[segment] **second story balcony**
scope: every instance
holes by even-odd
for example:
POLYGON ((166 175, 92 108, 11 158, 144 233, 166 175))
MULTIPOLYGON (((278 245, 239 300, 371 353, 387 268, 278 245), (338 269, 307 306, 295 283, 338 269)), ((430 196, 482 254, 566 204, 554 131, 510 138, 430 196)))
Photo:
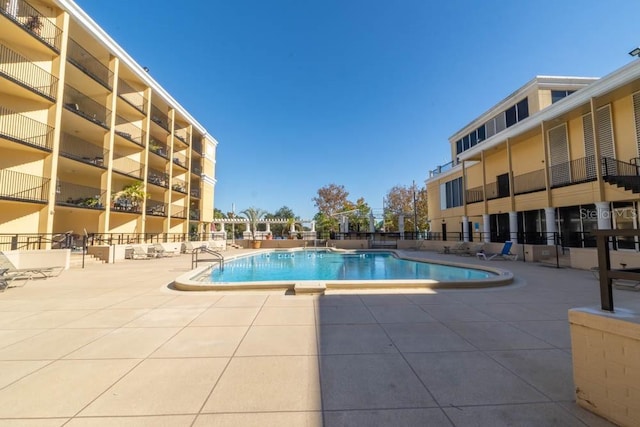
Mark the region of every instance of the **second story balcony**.
POLYGON ((50 180, 42 177, 5 169, 0 169, 0 199, 29 202, 43 203, 47 203, 48 199, 50 180))
POLYGON ((193 185, 190 191, 190 194, 192 198, 198 198, 198 200, 201 196, 201 192, 199 188, 194 188, 193 185))
POLYGON ((99 188, 86 186, 58 180, 56 184, 56 204, 58 205, 74 207, 87 209, 102 210, 104 209, 104 200, 105 192, 99 188))
POLYGON ((146 212, 148 215, 166 217, 167 215, 167 204, 159 201, 148 199, 146 205, 146 212))
POLYGON ((16 142, 48 151, 51 151, 53 144, 54 128, 25 116, 0 105, 0 137, 16 142))
POLYGON ((128 121, 124 118, 120 116, 116 116, 115 133, 120 136, 140 146, 144 147, 145 145, 146 134, 141 128, 128 121))
POLYGON ((162 143, 159 141, 153 138, 151 138, 149 142, 149 151, 153 153, 166 159, 168 159, 169 153, 168 155, 169 151, 167 145, 162 143))
POLYGON ((191 173, 196 175, 199 176, 202 174, 202 168, 200 162, 196 160, 192 160, 191 163, 191 173))
POLYGON ((0 75, 22 86, 42 96, 51 101, 55 101, 58 82, 58 78, 36 65, 29 59, 12 50, 4 44, 0 44, 0 75))
POLYGON ((185 156, 179 153, 174 153, 173 156, 173 163, 180 166, 185 169, 187 169, 188 168, 187 163, 185 156))
POLYGON ((149 168, 148 173, 147 181, 151 184, 162 187, 168 188, 169 179, 169 175, 165 172, 149 168))
POLYGON ((199 209, 193 208, 189 210, 189 219, 193 221, 199 221, 200 219, 200 213, 199 209))
POLYGON ((69 85, 65 85, 64 98, 64 105, 66 109, 106 129, 109 129, 109 123, 111 115, 111 111, 103 105, 95 100, 85 95, 71 86, 69 85))
POLYGON ((61 133, 61 139, 60 154, 65 157, 88 164, 102 168, 105 168, 105 161, 108 157, 109 151, 100 146, 91 143, 75 136, 65 133, 61 133))
POLYGON ((83 72, 106 88, 110 90, 113 88, 113 72, 104 64, 85 49, 78 43, 72 39, 70 39, 68 45, 67 61, 74 65, 83 72))
POLYGON ((187 209, 183 206, 176 205, 172 205, 171 208, 171 216, 172 218, 185 219, 187 218, 187 209))
POLYGON ((174 178, 172 181, 172 189, 175 191, 185 194, 187 194, 187 184, 185 181, 178 179, 174 178))
POLYGON ((0 13, 24 28, 28 32, 39 40, 44 43, 57 52, 60 51, 62 36, 62 30, 57 26, 37 9, 25 0, 8 0, 4 1, 0 1, 0 13))

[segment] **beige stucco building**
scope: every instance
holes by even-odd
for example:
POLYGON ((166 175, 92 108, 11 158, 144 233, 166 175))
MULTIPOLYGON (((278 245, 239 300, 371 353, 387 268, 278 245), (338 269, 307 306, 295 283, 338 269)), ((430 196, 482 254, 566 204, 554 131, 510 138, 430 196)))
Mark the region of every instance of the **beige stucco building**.
MULTIPOLYGON (((588 232, 596 228, 637 229, 640 187, 638 160, 640 155, 640 61, 636 60, 602 78, 555 77, 541 76, 535 78, 449 138, 452 162, 431 171, 427 182, 431 230, 437 235, 444 232, 447 240, 486 241, 543 244, 553 244, 555 235, 565 247, 592 247, 596 242, 588 232)), ((638 251, 638 241, 632 238, 618 240, 615 248, 638 251)))
POLYGON ((31 233, 51 234, 72 231, 76 233, 172 233, 207 232, 213 217, 216 141, 200 124, 76 4, 69 0, 0 1, 0 235, 31 233), (136 187, 146 193, 140 201, 119 192, 136 187))

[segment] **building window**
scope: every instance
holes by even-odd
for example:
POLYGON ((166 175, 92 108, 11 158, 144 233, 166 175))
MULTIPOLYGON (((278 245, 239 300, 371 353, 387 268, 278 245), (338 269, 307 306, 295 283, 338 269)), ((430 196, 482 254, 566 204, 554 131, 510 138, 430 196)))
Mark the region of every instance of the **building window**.
POLYGON ((552 100, 552 104, 566 97, 575 92, 576 91, 566 90, 562 90, 560 91, 556 90, 552 90, 551 93, 552 100))
POLYGON ((486 134, 485 125, 483 125, 477 129, 477 141, 478 143, 486 139, 486 134))
POLYGON ((462 140, 458 140, 456 143, 456 154, 460 154, 463 150, 463 142, 462 140))
POLYGON ((517 104, 516 103, 517 113, 517 122, 521 121, 525 119, 529 116, 528 102, 528 98, 526 98, 517 104))
POLYGON ((458 178, 440 185, 441 205, 442 210, 459 206, 462 206, 464 202, 463 199, 463 192, 462 177, 458 178))

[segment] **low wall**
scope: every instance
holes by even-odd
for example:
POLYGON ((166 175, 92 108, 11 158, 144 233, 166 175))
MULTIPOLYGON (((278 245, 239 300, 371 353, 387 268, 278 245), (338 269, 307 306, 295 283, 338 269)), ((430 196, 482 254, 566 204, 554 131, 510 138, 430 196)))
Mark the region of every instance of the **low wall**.
POLYGON ((629 310, 617 309, 615 313, 610 313, 594 308, 577 308, 569 310, 569 318, 571 334, 574 381, 576 389, 576 401, 581 406, 621 426, 640 426, 640 315, 629 310))
MULTIPOLYGON (((581 269, 589 269, 598 266, 597 253, 597 248, 570 248, 570 260, 572 268, 581 269)), ((630 267, 640 265, 640 253, 636 252, 620 250, 616 251, 611 250, 610 253, 611 267, 614 269, 622 268, 621 264, 623 263, 630 267)))
POLYGON ((68 270, 70 263, 70 249, 54 249, 52 250, 25 250, 5 251, 3 252, 14 265, 17 269, 34 268, 63 267, 68 270))

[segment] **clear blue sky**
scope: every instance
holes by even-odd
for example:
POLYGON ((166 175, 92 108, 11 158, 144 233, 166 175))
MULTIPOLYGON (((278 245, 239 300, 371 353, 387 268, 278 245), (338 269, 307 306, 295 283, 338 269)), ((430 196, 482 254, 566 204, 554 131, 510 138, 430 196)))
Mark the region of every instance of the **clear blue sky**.
POLYGON ((332 183, 345 186, 353 201, 362 196, 373 209, 381 208, 384 195, 394 185, 424 184, 429 169, 450 160, 448 137, 536 75, 604 76, 634 59, 626 54, 640 43, 640 2, 636 0, 495 1, 361 0, 259 0, 103 1, 78 0, 78 4, 140 64, 218 140, 215 207, 227 213, 234 202, 237 212, 253 205, 272 212, 285 205, 307 220, 316 213, 312 200, 319 188, 332 183))

